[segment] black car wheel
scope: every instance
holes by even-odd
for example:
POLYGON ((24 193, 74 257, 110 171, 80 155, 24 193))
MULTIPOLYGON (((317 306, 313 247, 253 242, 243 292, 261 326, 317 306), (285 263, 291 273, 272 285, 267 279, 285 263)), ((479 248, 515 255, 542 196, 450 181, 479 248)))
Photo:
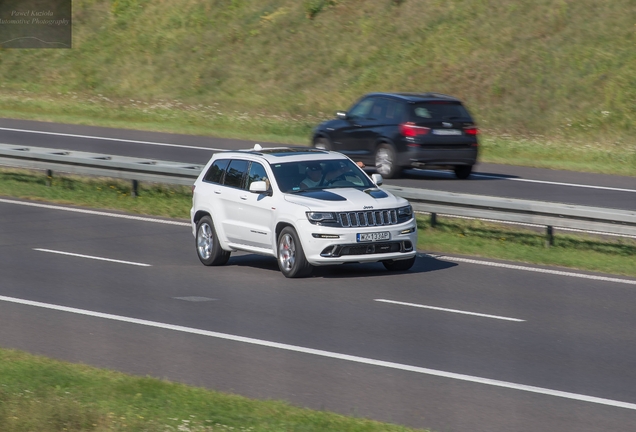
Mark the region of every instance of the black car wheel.
POLYGON ((282 230, 278 238, 278 264, 281 271, 286 278, 299 278, 309 276, 312 271, 312 266, 307 261, 301 244, 294 228, 288 226, 282 230))
POLYGON ((205 216, 197 223, 196 236, 196 246, 197 254, 201 262, 207 266, 217 266, 226 264, 230 256, 230 252, 223 250, 220 245, 218 239, 212 220, 209 216, 205 216))
POLYGON ((414 265, 416 257, 411 257, 413 258, 402 260, 386 260, 382 262, 386 269, 390 271, 406 271, 410 269, 414 265))
POLYGON ((332 147, 330 141, 326 138, 322 137, 318 137, 314 142, 314 147, 318 149, 326 150, 328 151, 332 149, 332 147))
POLYGON ((454 170, 455 176, 459 179, 467 179, 470 175, 472 172, 473 166, 471 165, 463 165, 459 166, 455 166, 454 170))
POLYGON ((375 157, 375 165, 377 172, 385 178, 393 178, 398 177, 401 172, 401 168, 397 165, 395 148, 391 145, 387 143, 382 143, 377 147, 375 157))

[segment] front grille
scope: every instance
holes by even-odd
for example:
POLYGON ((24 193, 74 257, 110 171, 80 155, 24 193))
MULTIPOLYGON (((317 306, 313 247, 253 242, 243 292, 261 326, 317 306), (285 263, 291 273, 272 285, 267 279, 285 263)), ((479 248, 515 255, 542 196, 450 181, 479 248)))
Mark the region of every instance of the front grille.
POLYGON ((393 210, 365 211, 338 213, 338 218, 342 227, 368 227, 379 226, 394 225, 398 223, 397 212, 394 208, 393 210))
POLYGON ((323 257, 331 257, 335 258, 350 255, 361 255, 380 254, 400 252, 405 253, 413 251, 413 244, 408 240, 398 242, 386 242, 378 243, 356 244, 333 245, 326 248, 319 254, 323 257))
POLYGON ((348 246, 344 246, 340 251, 340 256, 345 255, 356 255, 375 254, 396 252, 400 252, 402 248, 401 243, 380 243, 378 244, 364 245, 348 246))

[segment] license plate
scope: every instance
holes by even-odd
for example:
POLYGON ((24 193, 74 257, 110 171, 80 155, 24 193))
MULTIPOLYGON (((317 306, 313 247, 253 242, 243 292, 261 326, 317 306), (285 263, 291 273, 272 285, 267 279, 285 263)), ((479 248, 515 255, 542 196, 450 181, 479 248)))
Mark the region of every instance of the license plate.
POLYGON ((460 135, 462 134, 461 130, 453 129, 435 129, 431 132, 436 135, 451 135, 455 136, 460 135))
POLYGON ((373 232, 371 233, 358 233, 357 236, 357 241, 360 242, 372 242, 377 241, 386 240, 390 239, 390 233, 388 232, 373 232))

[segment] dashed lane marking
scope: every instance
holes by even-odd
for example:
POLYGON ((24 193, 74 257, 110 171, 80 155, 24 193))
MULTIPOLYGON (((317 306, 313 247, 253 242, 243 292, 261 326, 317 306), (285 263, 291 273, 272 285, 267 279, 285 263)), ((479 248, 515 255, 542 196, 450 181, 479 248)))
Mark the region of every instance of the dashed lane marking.
POLYGON ((479 384, 539 394, 614 407, 636 410, 636 404, 586 395, 491 379, 402 364, 316 349, 263 340, 199 329, 110 314, 57 305, 4 296, 0 296, 0 301, 48 309, 109 320, 186 333, 260 346, 355 363, 368 365, 450 379, 479 384))

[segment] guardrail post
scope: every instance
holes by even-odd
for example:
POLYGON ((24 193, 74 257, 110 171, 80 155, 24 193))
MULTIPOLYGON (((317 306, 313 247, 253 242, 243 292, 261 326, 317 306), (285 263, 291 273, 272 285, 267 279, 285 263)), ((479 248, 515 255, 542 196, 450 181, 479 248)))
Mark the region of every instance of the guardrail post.
POLYGON ((135 198, 138 197, 138 180, 132 180, 132 185, 131 196, 135 198))
POLYGON ((433 212, 431 214, 430 221, 431 227, 435 227, 437 224, 437 214, 433 212))
POLYGON ((47 187, 51 187, 52 183, 52 177, 53 173, 52 170, 48 169, 47 168, 46 175, 46 185, 47 187))
POLYGON ((549 247, 554 245, 554 237, 553 226, 549 226, 548 224, 546 232, 547 239, 546 237, 545 247, 549 247))

